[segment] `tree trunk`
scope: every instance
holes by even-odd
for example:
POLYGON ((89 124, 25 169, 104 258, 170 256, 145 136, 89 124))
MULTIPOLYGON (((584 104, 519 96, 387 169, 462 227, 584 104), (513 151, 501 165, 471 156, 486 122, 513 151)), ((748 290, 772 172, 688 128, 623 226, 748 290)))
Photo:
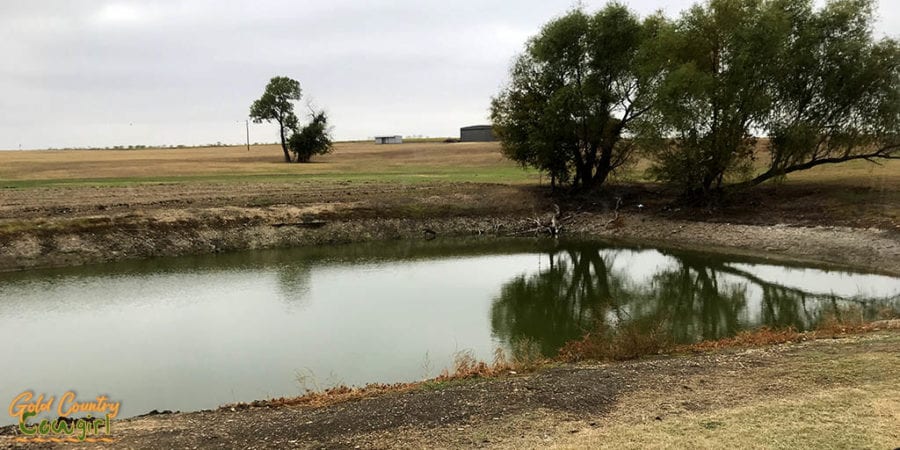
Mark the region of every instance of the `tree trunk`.
POLYGON ((283 123, 279 121, 280 134, 281 144, 284 154, 285 162, 289 163, 292 161, 291 158, 290 153, 287 147, 286 142, 283 123))
POLYGON ((896 152, 895 148, 887 147, 888 153, 883 149, 873 153, 819 159, 778 169, 772 168, 752 179, 727 186, 726 189, 732 191, 741 190, 755 186, 776 177, 786 175, 793 172, 807 170, 820 165, 829 164, 837 164, 854 160, 862 159, 870 161, 876 159, 900 159, 900 157, 892 155, 891 151, 896 152))
POLYGON ((593 176, 592 184, 590 187, 600 186, 605 182, 612 170, 612 160, 613 146, 602 146, 600 149, 601 153, 596 172, 593 176))

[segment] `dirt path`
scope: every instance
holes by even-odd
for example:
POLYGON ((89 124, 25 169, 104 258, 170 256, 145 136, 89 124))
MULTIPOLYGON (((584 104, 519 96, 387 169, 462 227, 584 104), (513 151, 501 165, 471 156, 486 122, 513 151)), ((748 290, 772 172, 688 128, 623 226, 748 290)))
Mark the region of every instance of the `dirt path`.
MULTIPOLYGON (((900 440, 900 331, 887 331, 867 335, 693 356, 661 357, 626 363, 568 365, 497 379, 464 380, 322 407, 266 407, 151 416, 115 422, 116 442, 107 448, 504 448, 586 447, 633 448, 664 447, 895 448, 900 440)), ((0 447, 34 447, 16 442, 14 436, 2 436, 0 447)), ((76 448, 93 448, 80 443, 76 448)))

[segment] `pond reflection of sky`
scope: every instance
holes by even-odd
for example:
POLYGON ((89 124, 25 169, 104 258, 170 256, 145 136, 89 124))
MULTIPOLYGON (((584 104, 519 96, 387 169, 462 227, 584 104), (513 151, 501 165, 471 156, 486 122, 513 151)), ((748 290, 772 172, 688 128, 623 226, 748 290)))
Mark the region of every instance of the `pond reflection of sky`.
POLYGON ((547 356, 602 321, 614 326, 662 323, 675 339, 686 341, 720 337, 762 325, 808 328, 834 310, 853 306, 872 319, 884 308, 898 310, 900 281, 896 278, 746 261, 720 256, 641 248, 624 248, 589 242, 511 240, 502 242, 411 244, 400 243, 270 251, 206 257, 182 258, 0 275, 0 341, 13 343, 0 376, 0 398, 11 398, 25 389, 51 393, 75 389, 82 397, 102 392, 123 400, 123 415, 135 415, 154 409, 202 409, 229 402, 303 393, 303 387, 325 387, 335 383, 398 382, 437 376, 459 350, 471 349, 480 359, 490 360, 494 349, 523 340, 534 341, 547 356))

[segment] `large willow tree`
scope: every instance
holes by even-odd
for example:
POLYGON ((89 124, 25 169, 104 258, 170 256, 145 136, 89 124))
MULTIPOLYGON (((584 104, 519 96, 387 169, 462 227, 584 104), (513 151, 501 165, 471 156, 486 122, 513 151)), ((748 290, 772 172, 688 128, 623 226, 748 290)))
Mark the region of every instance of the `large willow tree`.
POLYGON ((514 63, 509 84, 492 102, 491 116, 505 155, 526 166, 534 167, 550 175, 552 184, 567 184, 577 189, 586 189, 602 184, 612 171, 626 163, 634 144, 625 139, 635 121, 648 110, 645 93, 651 83, 645 66, 646 56, 641 53, 642 43, 652 35, 658 26, 656 17, 643 23, 623 5, 610 4, 592 16, 578 9, 545 25, 539 34, 530 40, 525 51, 514 63))
POLYGON ((650 173, 658 179, 679 186, 688 197, 705 198, 725 190, 752 186, 793 172, 846 161, 900 158, 900 47, 895 39, 874 37, 875 0, 830 0, 817 9, 811 0, 710 0, 692 7, 671 22, 657 15, 642 21, 620 4, 610 4, 592 16, 577 10, 550 22, 534 37, 512 67, 510 84, 492 101, 492 117, 505 154, 513 160, 548 173, 552 181, 586 189, 602 183, 631 157, 636 144, 654 162, 650 173))
POLYGON ((788 23, 789 31, 778 44, 779 64, 773 67, 772 108, 761 125, 770 137, 770 159, 767 170, 742 184, 755 185, 772 178, 819 165, 836 163, 858 159, 875 160, 900 158, 900 48, 896 40, 886 38, 878 40, 873 39, 874 2, 870 0, 833 1, 820 11, 813 11, 809 1, 781 0, 770 5, 788 23))
POLYGON ((810 0, 710 0, 683 13, 679 20, 662 30, 656 43, 662 80, 655 96, 654 107, 642 126, 642 143, 652 154, 656 162, 653 171, 659 179, 680 185, 687 195, 704 197, 727 188, 750 186, 800 170, 858 159, 874 160, 900 158, 900 48, 893 38, 873 38, 874 6, 873 0, 833 0, 817 11, 810 0), (768 136, 764 167, 759 171, 756 135, 768 136))

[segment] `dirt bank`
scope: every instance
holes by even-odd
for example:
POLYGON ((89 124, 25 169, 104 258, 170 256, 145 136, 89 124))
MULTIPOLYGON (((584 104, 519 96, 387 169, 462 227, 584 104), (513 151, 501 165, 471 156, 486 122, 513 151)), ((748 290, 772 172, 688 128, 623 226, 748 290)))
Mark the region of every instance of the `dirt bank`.
MULTIPOLYGON (((640 185, 625 185, 584 198, 551 197, 548 191, 537 186, 482 183, 398 183, 326 182, 150 185, 98 187, 85 186, 0 190, 0 271, 104 262, 128 259, 386 239, 422 239, 436 235, 507 235, 534 227, 534 218, 545 217, 556 202, 562 206, 565 232, 668 246, 675 246, 743 253, 772 258, 815 261, 891 274, 900 274, 900 233, 883 206, 846 217, 843 208, 818 210, 813 204, 801 208, 787 187, 780 187, 781 206, 769 208, 766 189, 750 197, 746 209, 727 204, 713 209, 679 207, 670 194, 640 185)), ((806 187, 794 194, 800 199, 807 199, 806 187)))
MULTIPOLYGON (((531 215, 516 212, 503 216, 456 216, 425 218, 367 217, 340 217, 340 206, 330 205, 305 206, 229 207, 197 209, 165 209, 131 214, 58 219, 0 234, 0 270, 75 265, 138 258, 185 255, 305 245, 314 245, 390 239, 424 239, 430 237, 430 230, 440 236, 465 235, 506 235, 533 227, 531 215)), ((658 246, 697 248, 777 259, 829 263, 836 266, 862 269, 889 274, 900 275, 900 239, 895 231, 824 226, 754 225, 678 220, 637 213, 623 213, 612 223, 613 213, 578 213, 564 226, 567 233, 626 240, 658 246)))
MULTIPOLYGON (((114 434, 118 440, 107 448, 521 448, 572 447, 645 448, 659 446, 676 447, 891 448, 900 442, 900 374, 895 370, 900 360, 900 331, 885 331, 873 334, 691 356, 659 357, 624 363, 565 365, 542 370, 532 374, 459 381, 320 407, 266 407, 157 415, 115 422, 114 434)), ((0 447, 26 447, 9 435, 0 437, 0 447)), ((80 443, 77 448, 94 448, 80 443)))

